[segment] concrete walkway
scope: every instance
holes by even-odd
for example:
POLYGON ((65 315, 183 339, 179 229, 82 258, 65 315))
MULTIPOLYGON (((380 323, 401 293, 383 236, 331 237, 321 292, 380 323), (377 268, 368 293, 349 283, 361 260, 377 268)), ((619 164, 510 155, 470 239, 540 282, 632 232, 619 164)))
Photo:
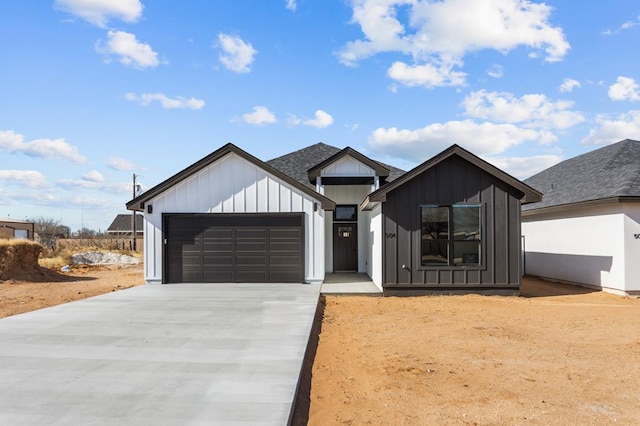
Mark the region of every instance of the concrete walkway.
POLYGON ((321 285, 321 293, 327 295, 369 295, 382 296, 383 291, 374 284, 367 274, 357 273, 328 273, 325 277, 324 281, 321 285))
POLYGON ((180 284, 176 285, 147 285, 11 317, 0 320, 0 424, 47 425, 284 425, 288 422, 319 295, 320 286, 287 284, 180 284))

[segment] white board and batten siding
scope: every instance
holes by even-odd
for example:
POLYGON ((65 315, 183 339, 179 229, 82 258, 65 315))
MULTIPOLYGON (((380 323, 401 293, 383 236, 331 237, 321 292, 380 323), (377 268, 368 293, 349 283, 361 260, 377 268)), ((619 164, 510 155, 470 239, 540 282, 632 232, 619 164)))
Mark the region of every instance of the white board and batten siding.
POLYGON ((170 188, 147 203, 153 205, 153 214, 145 213, 145 282, 162 283, 163 240, 162 229, 162 213, 278 213, 305 212, 305 276, 307 282, 321 282, 324 278, 324 212, 320 206, 320 201, 311 197, 307 194, 234 153, 230 153, 170 188), (314 211, 314 204, 319 205, 314 211))
POLYGON ((584 208, 570 212, 555 213, 523 217, 522 228, 525 248, 525 273, 562 281, 577 283, 615 293, 624 294, 640 294, 640 238, 635 237, 640 235, 640 204, 621 203, 584 208))
POLYGON ((321 177, 352 177, 375 176, 375 171, 361 162, 346 154, 345 156, 327 166, 319 172, 321 177))

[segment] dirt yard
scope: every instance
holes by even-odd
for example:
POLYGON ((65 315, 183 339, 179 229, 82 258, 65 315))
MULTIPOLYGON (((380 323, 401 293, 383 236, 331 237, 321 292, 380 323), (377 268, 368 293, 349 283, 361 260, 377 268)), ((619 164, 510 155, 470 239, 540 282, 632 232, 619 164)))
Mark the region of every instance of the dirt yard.
MULTIPOLYGON (((640 300, 527 279, 521 290, 526 297, 468 296, 392 297, 327 297, 319 314, 322 319, 315 356, 301 387, 300 405, 295 419, 313 425, 571 425, 640 425, 640 300)), ((72 269, 70 273, 49 275, 56 280, 45 282, 0 281, 0 317, 11 315, 142 284, 142 267, 124 268, 92 267, 72 269)))
POLYGON ((521 289, 524 297, 468 296, 440 296, 401 298, 327 297, 317 350, 312 368, 308 421, 310 425, 575 425, 640 424, 640 300, 528 279, 521 289))
POLYGON ((125 267, 113 266, 92 266, 80 265, 71 267, 70 272, 63 273, 41 268, 45 272, 38 274, 31 274, 31 280, 17 280, 13 279, 0 281, 0 318, 43 308, 49 306, 56 305, 134 286, 143 284, 142 265, 125 267))

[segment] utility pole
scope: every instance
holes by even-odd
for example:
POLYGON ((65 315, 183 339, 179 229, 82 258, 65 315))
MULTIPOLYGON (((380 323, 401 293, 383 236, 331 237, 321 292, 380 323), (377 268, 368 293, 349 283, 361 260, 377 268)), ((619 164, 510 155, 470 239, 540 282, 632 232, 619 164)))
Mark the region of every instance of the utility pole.
MULTIPOLYGON (((131 246, 133 251, 137 251, 137 243, 136 220, 136 213, 135 209, 133 210, 132 211, 132 242, 131 246)), ((137 187, 136 184, 136 175, 137 174, 133 173, 133 198, 136 198, 137 187)))

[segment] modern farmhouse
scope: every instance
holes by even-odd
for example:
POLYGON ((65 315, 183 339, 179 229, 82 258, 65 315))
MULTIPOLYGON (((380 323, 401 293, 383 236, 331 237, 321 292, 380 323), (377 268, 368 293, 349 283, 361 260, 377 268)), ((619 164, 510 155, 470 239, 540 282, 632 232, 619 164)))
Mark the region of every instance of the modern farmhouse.
POLYGON ((377 162, 351 148, 342 149, 319 143, 266 162, 231 144, 224 146, 127 203, 127 209, 144 212, 145 280, 150 283, 213 282, 267 282, 322 283, 326 274, 337 272, 365 272, 378 287, 388 293, 434 291, 458 292, 481 291, 514 293, 518 291, 521 280, 521 205, 541 201, 541 193, 458 146, 454 145, 408 172, 377 162))

